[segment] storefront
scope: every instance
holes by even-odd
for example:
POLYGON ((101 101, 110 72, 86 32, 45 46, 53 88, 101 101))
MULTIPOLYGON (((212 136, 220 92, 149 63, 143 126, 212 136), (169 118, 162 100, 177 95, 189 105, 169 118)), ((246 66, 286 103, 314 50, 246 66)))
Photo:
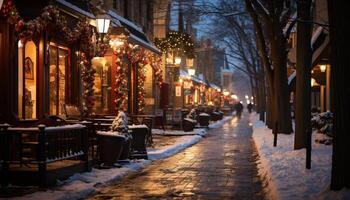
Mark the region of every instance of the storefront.
MULTIPOLYGON (((84 70, 89 68, 89 61, 85 61, 92 55, 90 47, 91 45, 90 40, 93 28, 90 24, 89 20, 80 20, 78 18, 95 17, 87 10, 82 13, 74 11, 62 4, 52 5, 48 5, 48 2, 36 1, 30 2, 37 6, 32 10, 24 5, 16 5, 11 1, 6 1, 1 10, 1 69, 4 73, 1 74, 1 94, 8 98, 3 99, 1 111, 3 118, 11 122, 15 122, 19 120, 30 120, 39 119, 46 115, 54 115, 63 116, 65 113, 65 105, 70 104, 79 105, 79 102, 83 101, 80 74, 84 74, 84 70)), ((89 90, 89 88, 84 88, 84 91, 89 90)))
POLYGON ((159 105, 159 86, 162 81, 162 74, 160 52, 147 38, 140 28, 112 11, 107 12, 112 18, 112 26, 108 36, 110 48, 106 52, 103 57, 93 59, 93 66, 96 71, 94 88, 95 94, 95 100, 94 113, 99 114, 115 114, 116 111, 122 110, 132 114, 155 114, 155 110, 159 105))

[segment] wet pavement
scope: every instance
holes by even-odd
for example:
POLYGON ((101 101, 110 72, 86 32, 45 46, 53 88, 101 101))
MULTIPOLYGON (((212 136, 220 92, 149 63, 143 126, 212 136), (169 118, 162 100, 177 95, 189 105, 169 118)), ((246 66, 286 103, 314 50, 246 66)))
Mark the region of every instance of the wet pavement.
POLYGON ((89 199, 250 199, 265 199, 262 182, 259 177, 256 162, 259 158, 252 138, 251 137, 252 130, 249 124, 248 115, 246 114, 240 119, 234 118, 230 121, 226 123, 220 128, 214 129, 209 131, 205 138, 195 145, 173 156, 163 160, 156 161, 139 173, 130 176, 126 178, 121 182, 104 188, 89 199))

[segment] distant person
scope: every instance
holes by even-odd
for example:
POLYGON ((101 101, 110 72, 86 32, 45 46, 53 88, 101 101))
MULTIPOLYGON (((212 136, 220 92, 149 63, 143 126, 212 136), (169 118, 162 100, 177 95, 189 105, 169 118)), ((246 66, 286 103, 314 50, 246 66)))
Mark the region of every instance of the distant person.
POLYGON ((248 112, 251 113, 253 108, 253 104, 251 103, 250 102, 247 106, 248 112))
POLYGON ((240 102, 235 105, 236 115, 237 117, 241 117, 241 114, 243 110, 243 106, 241 102, 240 102))

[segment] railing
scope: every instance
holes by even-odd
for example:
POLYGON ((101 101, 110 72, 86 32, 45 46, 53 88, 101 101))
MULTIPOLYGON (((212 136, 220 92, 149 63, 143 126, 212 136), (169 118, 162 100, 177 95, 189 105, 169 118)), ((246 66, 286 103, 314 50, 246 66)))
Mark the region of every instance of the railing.
POLYGON ((43 125, 33 128, 13 128, 8 125, 0 125, 0 142, 2 145, 1 149, 2 153, 2 168, 1 179, 3 185, 7 185, 8 182, 7 175, 10 168, 10 164, 18 164, 22 166, 22 164, 34 164, 38 166, 40 186, 46 187, 46 182, 47 164, 58 161, 74 158, 84 161, 86 166, 85 170, 89 171, 88 158, 88 151, 89 147, 87 127, 76 123, 76 125, 72 125, 56 127, 46 127, 43 125))

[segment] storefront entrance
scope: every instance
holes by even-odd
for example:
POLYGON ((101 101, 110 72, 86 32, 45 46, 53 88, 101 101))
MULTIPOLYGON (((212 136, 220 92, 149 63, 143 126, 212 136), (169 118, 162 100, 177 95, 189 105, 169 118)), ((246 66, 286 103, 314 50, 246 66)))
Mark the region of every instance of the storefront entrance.
POLYGON ((53 43, 50 43, 49 50, 49 79, 48 77, 49 85, 49 115, 64 115, 64 107, 66 100, 67 74, 69 62, 68 63, 69 53, 69 49, 65 47, 59 46, 53 43))

